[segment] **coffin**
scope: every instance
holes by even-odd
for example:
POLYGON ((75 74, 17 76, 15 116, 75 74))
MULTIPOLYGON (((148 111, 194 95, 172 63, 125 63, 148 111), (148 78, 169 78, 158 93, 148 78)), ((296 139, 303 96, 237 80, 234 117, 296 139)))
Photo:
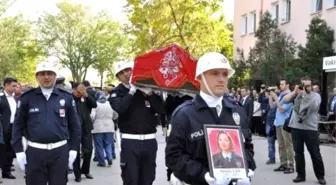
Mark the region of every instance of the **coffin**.
POLYGON ((152 51, 137 57, 135 59, 131 80, 131 83, 139 87, 147 87, 155 89, 162 90, 169 92, 193 93, 198 93, 200 86, 199 82, 195 80, 195 76, 196 66, 197 61, 186 51, 179 46, 175 44, 169 46, 152 51))

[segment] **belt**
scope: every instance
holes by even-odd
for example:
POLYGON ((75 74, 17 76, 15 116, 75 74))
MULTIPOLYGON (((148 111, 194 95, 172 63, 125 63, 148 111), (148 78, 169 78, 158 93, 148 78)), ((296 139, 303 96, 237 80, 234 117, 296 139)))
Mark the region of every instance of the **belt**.
POLYGON ((52 149, 58 148, 66 144, 67 144, 67 140, 64 140, 54 143, 45 144, 28 141, 27 143, 29 147, 30 146, 34 148, 49 150, 54 150, 52 149))
POLYGON ((121 136, 122 139, 129 139, 140 140, 144 140, 155 139, 156 138, 156 134, 155 133, 153 134, 128 134, 122 133, 121 136))

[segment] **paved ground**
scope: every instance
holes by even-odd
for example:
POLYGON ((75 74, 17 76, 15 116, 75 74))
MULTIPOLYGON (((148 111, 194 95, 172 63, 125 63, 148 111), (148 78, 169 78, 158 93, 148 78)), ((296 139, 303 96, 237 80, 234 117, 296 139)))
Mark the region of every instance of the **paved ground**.
MULTIPOLYGON (((253 185, 293 185, 292 180, 297 174, 284 175, 286 174, 273 172, 273 168, 277 167, 278 164, 269 166, 265 165, 265 161, 267 160, 267 143, 265 139, 256 136, 254 137, 255 151, 255 159, 257 163, 258 168, 255 173, 253 180, 253 185)), ((92 163, 92 174, 95 179, 89 180, 84 178, 80 184, 85 185, 122 185, 120 174, 119 162, 117 158, 114 162, 113 166, 109 168, 101 168, 97 167, 95 163, 92 163)), ((336 149, 333 144, 330 146, 321 146, 321 152, 324 160, 326 175, 326 179, 328 184, 336 184, 336 149)), ((159 148, 157 156, 157 171, 156 180, 154 185, 167 185, 166 176, 166 169, 164 163, 164 154, 165 142, 163 137, 158 134, 158 138, 159 148)), ((306 163, 307 173, 307 181, 300 184, 309 185, 318 184, 313 172, 312 165, 308 152, 306 152, 306 157, 307 165, 306 163)), ((24 185, 23 174, 16 166, 16 170, 13 174, 19 179, 15 180, 4 180, 4 185, 24 185)), ((69 174, 70 181, 69 185, 74 185, 79 183, 74 182, 74 176, 69 174)))

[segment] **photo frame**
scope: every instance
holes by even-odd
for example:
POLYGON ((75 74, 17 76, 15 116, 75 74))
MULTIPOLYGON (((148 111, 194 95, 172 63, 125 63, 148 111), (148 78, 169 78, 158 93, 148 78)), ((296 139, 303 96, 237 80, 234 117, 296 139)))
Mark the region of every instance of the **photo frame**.
POLYGON ((245 152, 244 143, 241 130, 239 126, 217 125, 210 125, 204 124, 204 130, 206 141, 207 154, 209 163, 209 170, 211 176, 217 179, 224 177, 234 180, 245 178, 247 177, 248 170, 245 152))

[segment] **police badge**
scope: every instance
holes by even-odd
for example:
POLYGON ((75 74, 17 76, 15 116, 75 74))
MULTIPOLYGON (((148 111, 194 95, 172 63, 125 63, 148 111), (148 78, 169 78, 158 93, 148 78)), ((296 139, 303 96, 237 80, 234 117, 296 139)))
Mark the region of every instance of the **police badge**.
POLYGON ((236 125, 240 125, 240 115, 237 113, 235 111, 232 115, 233 119, 236 124, 236 125))

